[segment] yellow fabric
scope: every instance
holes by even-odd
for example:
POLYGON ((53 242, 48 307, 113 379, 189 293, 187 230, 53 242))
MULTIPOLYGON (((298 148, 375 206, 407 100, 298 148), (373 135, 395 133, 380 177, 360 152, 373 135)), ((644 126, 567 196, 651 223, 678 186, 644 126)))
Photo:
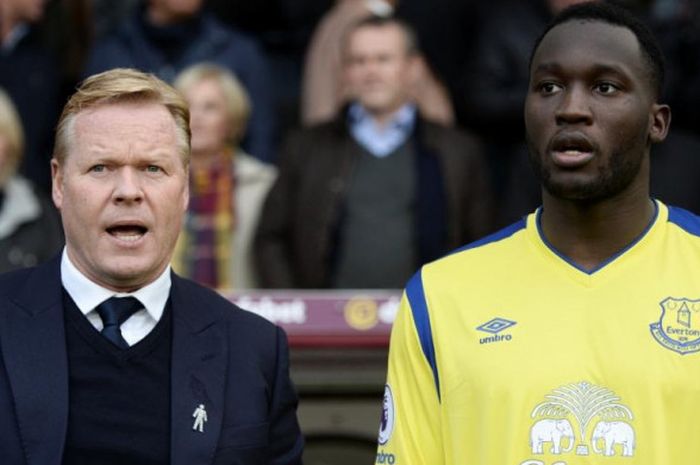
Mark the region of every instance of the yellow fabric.
POLYGON ((387 382, 393 403, 394 426, 387 440, 386 427, 380 437, 376 463, 395 465, 660 465, 699 463, 700 453, 700 348, 700 236, 700 219, 686 213, 675 214, 669 222, 669 210, 657 201, 658 213, 649 230, 632 246, 597 271, 589 274, 576 268, 544 243, 537 227, 535 214, 528 216, 526 226, 507 237, 460 252, 423 267, 420 275, 429 316, 439 382, 439 392, 419 337, 420 325, 414 321, 413 312, 421 303, 405 296, 392 333, 387 382), (491 334, 478 328, 497 317, 516 324, 491 334), (661 327, 669 337, 660 343, 652 330, 665 313, 661 327))

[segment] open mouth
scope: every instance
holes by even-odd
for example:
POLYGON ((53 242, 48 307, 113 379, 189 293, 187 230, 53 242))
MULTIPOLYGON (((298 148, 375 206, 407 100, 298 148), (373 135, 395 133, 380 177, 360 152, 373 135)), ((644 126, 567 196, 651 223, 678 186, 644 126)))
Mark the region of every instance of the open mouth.
POLYGON ((148 231, 147 227, 137 224, 121 224, 119 225, 111 226, 106 229, 107 233, 120 240, 128 242, 134 242, 143 237, 148 231))
POLYGON ((585 135, 578 133, 573 133, 571 134, 561 134, 554 137, 550 143, 552 151, 561 152, 582 152, 580 153, 592 152, 594 149, 593 145, 585 135))
POLYGON ((594 154, 595 148, 593 144, 585 135, 578 133, 560 134, 554 137, 550 144, 550 152, 555 163, 561 167, 570 168, 578 167, 586 163, 592 159, 594 154))

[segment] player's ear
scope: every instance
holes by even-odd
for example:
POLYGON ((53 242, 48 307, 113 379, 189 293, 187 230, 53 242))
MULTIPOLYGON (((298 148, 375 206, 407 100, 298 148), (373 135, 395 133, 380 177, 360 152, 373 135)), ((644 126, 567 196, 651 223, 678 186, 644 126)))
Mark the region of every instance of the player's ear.
POLYGON ((663 141, 667 136, 671 121, 671 108, 667 105, 654 103, 652 107, 649 120, 649 139, 651 143, 658 143, 663 141))

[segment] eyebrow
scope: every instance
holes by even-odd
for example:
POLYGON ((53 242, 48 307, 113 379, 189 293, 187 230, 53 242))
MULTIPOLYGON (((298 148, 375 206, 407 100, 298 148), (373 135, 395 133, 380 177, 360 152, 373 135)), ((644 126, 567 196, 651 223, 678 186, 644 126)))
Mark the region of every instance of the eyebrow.
MULTIPOLYGON (((630 74, 621 66, 613 64, 596 64, 591 67, 591 71, 595 74, 618 74, 616 75, 626 76, 630 74)), ((564 68, 561 64, 554 62, 550 63, 543 63, 537 66, 533 71, 534 73, 541 72, 560 72, 564 70, 564 68)))
MULTIPOLYGON (((172 154, 168 150, 161 147, 157 147, 152 150, 140 152, 131 159, 139 163, 149 163, 154 162, 163 163, 168 161, 172 154)), ((116 154, 108 150, 98 150, 90 154, 89 163, 113 163, 118 162, 120 163, 124 161, 122 154, 116 154)), ((176 152, 178 156, 178 159, 181 158, 179 152, 176 152)))

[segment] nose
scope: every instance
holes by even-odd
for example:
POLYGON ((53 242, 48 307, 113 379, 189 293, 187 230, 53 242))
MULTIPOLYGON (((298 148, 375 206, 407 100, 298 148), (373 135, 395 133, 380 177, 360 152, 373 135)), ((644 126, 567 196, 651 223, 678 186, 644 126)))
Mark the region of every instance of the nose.
POLYGON ((143 199, 143 194, 139 172, 133 167, 126 166, 119 169, 116 178, 116 184, 113 193, 113 200, 117 203, 121 203, 125 204, 139 202, 143 199))
POLYGON ((558 125, 567 124, 591 124, 592 120, 592 114, 586 90, 580 86, 572 86, 564 91, 561 99, 555 113, 556 121, 558 125))
POLYGON ((380 60, 376 58, 369 58, 364 60, 360 66, 360 70, 365 78, 370 78, 374 77, 377 73, 380 67, 380 60))

